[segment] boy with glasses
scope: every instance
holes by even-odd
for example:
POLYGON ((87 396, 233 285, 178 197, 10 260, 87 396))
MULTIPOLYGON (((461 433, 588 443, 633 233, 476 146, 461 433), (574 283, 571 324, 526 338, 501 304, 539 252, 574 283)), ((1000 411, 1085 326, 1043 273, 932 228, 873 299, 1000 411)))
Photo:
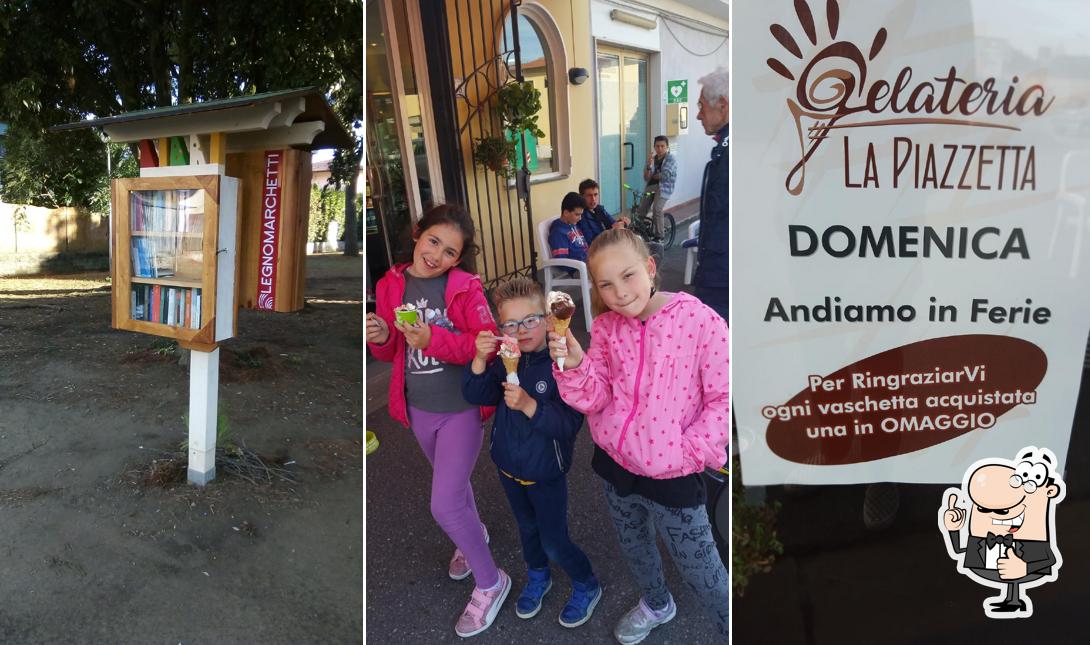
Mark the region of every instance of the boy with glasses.
POLYGON ((517 368, 518 386, 506 381, 506 369, 499 360, 487 361, 495 355, 500 339, 486 331, 477 335, 476 356, 464 372, 463 395, 468 403, 497 407, 490 443, 490 453, 499 471, 499 478, 517 521, 529 578, 517 602, 516 615, 521 618, 531 618, 539 612, 544 595, 552 588, 550 561, 556 563, 572 579, 572 594, 558 617, 561 626, 576 627, 588 621, 603 592, 583 551, 573 543, 568 533, 566 475, 571 466, 576 435, 584 418, 560 399, 546 342, 547 328, 545 294, 539 284, 521 276, 498 286, 492 294, 502 334, 516 340, 521 354, 517 368))

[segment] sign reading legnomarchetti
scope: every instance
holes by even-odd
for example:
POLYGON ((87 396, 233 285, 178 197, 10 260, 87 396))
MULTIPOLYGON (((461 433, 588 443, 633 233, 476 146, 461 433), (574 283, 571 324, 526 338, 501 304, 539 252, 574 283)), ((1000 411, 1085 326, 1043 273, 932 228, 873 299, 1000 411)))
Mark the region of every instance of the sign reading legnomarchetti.
POLYGON ((261 222, 257 309, 270 311, 274 309, 279 238, 282 187, 281 174, 282 150, 271 150, 265 152, 265 167, 261 206, 261 222))
POLYGON ((900 2, 893 0, 771 0, 734 6, 733 45, 732 97, 733 389, 744 483, 956 482, 973 461, 1033 444, 1050 446, 1064 463, 1090 327, 1090 249, 1080 230, 1090 209, 1090 41, 1068 25, 1090 24, 1090 4, 1035 5, 1032 20, 1021 1, 900 2))

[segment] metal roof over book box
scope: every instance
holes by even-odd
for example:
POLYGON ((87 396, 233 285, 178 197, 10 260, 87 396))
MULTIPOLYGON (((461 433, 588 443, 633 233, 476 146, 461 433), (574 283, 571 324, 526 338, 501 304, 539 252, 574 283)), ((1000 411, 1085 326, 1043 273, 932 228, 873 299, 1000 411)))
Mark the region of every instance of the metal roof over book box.
POLYGON ((352 139, 317 87, 307 87, 183 105, 154 108, 56 126, 54 132, 94 127, 101 128, 114 143, 137 143, 140 153, 141 177, 221 174, 240 178, 238 306, 280 312, 296 311, 303 307, 306 239, 309 213, 310 151, 321 149, 351 147, 352 139))

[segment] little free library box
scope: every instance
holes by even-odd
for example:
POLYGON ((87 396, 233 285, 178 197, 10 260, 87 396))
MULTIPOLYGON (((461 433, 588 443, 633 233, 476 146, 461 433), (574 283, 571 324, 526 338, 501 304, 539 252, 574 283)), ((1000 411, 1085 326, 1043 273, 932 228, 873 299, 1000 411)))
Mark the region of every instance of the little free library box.
POLYGON ((189 480, 201 486, 214 478, 218 388, 218 342, 235 336, 238 307, 280 312, 298 311, 304 304, 305 251, 309 209, 311 150, 350 147, 353 142, 317 88, 305 88, 178 106, 151 109, 53 127, 54 131, 99 127, 116 143, 130 143, 139 149, 140 176, 113 181, 111 229, 112 327, 170 338, 193 351, 190 365, 189 480))

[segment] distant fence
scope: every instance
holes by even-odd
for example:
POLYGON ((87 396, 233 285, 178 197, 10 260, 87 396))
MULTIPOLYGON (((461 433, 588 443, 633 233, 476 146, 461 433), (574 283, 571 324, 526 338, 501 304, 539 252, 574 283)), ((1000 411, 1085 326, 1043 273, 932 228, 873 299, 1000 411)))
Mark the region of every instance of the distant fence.
POLYGON ((109 217, 74 208, 53 209, 0 203, 0 276, 43 273, 59 273, 91 270, 108 269, 109 245, 109 217))

